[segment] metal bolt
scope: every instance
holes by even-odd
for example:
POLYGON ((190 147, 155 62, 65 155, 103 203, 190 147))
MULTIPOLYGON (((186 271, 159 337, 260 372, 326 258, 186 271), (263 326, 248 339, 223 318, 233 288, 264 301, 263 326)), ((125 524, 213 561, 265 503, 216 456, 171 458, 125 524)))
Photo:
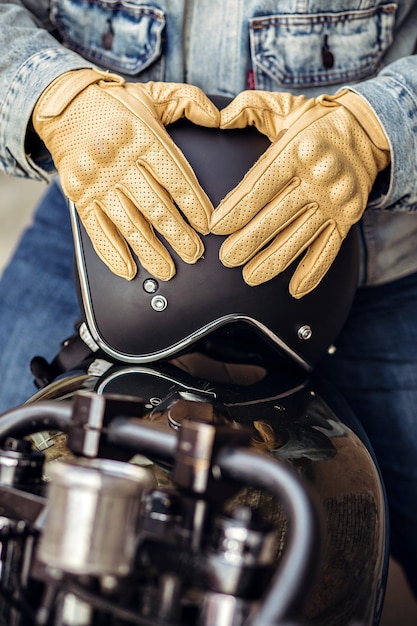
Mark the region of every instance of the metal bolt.
POLYGON ((152 409, 159 405, 161 401, 161 398, 153 397, 152 396, 146 404, 145 407, 149 409, 152 409))
POLYGON ((144 281, 143 286, 144 291, 151 294, 156 292, 158 288, 158 282, 154 279, 149 278, 144 281))
POLYGON ((163 296, 162 295, 158 295, 153 297, 151 301, 151 305, 154 310, 159 312, 165 310, 168 304, 168 303, 167 299, 163 296))
POLYGON ((299 339, 304 340, 308 340, 311 338, 312 334, 312 330, 310 326, 308 325, 303 325, 298 329, 297 334, 299 339))

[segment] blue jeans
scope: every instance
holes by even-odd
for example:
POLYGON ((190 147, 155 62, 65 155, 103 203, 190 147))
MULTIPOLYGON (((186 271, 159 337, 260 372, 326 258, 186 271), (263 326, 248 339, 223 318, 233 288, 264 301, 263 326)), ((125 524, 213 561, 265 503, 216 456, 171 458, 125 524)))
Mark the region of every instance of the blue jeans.
POLYGON ((417 598, 417 360, 417 273, 394 282, 379 286, 359 289, 350 316, 336 343, 338 349, 334 355, 325 359, 317 373, 335 384, 347 400, 366 431, 374 449, 386 487, 390 513, 391 539, 391 554, 402 564, 412 590, 417 598))
MULTIPOLYGON (((391 542, 393 554, 402 564, 417 597, 417 323, 417 273, 402 279, 382 286, 360 289, 347 322, 338 339, 336 353, 324 360, 316 375, 330 381, 343 393, 366 430, 377 456, 387 490, 391 521, 391 542)), ((34 224, 24 235, 15 255, 0 281, 0 412, 10 408, 30 397, 35 392, 29 368, 30 359, 37 354, 51 360, 57 352, 61 341, 73 333, 73 325, 80 315, 73 283, 73 248, 67 205, 57 185, 51 184, 36 213, 34 224)))
POLYGON ((33 224, 24 234, 11 261, 0 278, 0 413, 25 401, 36 392, 30 367, 31 358, 36 355, 44 356, 49 362, 56 354, 63 340, 74 333, 74 323, 80 315, 73 280, 73 243, 67 203, 57 183, 52 183, 48 188, 35 213, 33 224))

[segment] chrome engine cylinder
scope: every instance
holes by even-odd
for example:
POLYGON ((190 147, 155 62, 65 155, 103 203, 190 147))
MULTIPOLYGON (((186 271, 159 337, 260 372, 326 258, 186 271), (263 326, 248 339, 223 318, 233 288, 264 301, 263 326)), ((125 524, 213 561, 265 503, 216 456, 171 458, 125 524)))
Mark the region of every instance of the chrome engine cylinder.
POLYGON ((96 459, 92 460, 77 459, 59 461, 52 464, 49 491, 49 502, 44 531, 39 547, 38 557, 46 566, 74 574, 103 576, 107 575, 120 576, 127 575, 131 569, 136 547, 136 528, 141 505, 142 493, 153 485, 152 475, 144 468, 112 460, 96 459))

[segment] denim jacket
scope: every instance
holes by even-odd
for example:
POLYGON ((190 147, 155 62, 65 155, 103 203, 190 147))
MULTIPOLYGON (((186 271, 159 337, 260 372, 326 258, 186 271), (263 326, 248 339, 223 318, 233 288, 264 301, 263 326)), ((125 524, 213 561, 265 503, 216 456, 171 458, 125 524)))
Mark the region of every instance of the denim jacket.
POLYGON ((64 72, 77 68, 100 66, 124 75, 130 80, 187 82, 199 86, 208 94, 232 96, 247 88, 289 92, 309 96, 335 92, 347 85, 368 101, 384 128, 391 146, 391 165, 375 185, 361 223, 363 242, 361 284, 373 285, 395 279, 417 270, 417 55, 417 0, 209 0, 154 0, 147 2, 135 0, 23 0, 0 2, 0 168, 12 175, 40 179, 49 177, 46 164, 25 151, 25 138, 35 102, 47 85, 64 72))

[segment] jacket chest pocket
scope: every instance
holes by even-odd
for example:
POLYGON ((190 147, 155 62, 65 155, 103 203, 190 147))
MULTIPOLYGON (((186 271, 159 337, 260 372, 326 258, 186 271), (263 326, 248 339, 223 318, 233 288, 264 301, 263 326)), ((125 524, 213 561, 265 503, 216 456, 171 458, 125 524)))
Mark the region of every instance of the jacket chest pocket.
POLYGON ((389 3, 363 10, 308 14, 288 14, 263 16, 250 21, 250 36, 252 63, 257 89, 272 90, 314 88, 356 82, 375 75, 380 67, 382 58, 392 42, 397 4, 389 3))
POLYGON ((162 54, 162 38, 165 25, 165 17, 162 11, 148 5, 140 4, 132 0, 51 0, 51 19, 57 30, 58 36, 63 43, 86 58, 102 67, 130 76, 136 76, 146 71, 146 80, 159 80, 163 79, 162 54))

